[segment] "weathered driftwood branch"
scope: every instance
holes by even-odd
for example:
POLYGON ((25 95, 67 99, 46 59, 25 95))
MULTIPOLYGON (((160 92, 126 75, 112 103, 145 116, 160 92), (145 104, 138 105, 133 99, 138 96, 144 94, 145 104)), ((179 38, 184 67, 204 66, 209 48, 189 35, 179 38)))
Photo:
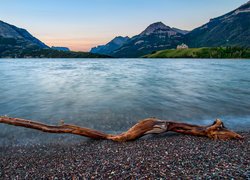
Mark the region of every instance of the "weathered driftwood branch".
POLYGON ((52 133, 67 133, 79 135, 87 137, 94 139, 103 139, 112 140, 117 142, 121 142, 134 140, 148 134, 158 134, 170 131, 185 134, 197 136, 205 136, 214 139, 226 140, 229 139, 242 139, 242 136, 236 133, 225 128, 222 121, 218 119, 210 126, 201 126, 171 121, 160 120, 155 118, 150 118, 143 120, 139 122, 127 131, 123 133, 116 135, 108 134, 95 130, 83 127, 79 127, 74 125, 64 124, 58 126, 54 126, 48 125, 33 121, 16 118, 12 118, 3 116, 5 117, 0 117, 0 123, 3 123, 16 126, 20 126, 28 128, 35 129, 45 132, 52 133))

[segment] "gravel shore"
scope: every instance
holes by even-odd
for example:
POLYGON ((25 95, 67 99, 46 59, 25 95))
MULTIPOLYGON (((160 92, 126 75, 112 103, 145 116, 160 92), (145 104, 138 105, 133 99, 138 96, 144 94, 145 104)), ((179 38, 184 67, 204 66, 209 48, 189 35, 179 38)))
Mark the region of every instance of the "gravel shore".
POLYGON ((169 134, 149 137, 145 139, 140 139, 132 142, 120 143, 116 143, 109 141, 99 141, 89 140, 78 143, 36 145, 22 146, 0 147, 0 179, 96 179, 195 179, 250 179, 250 132, 239 133, 246 138, 241 141, 234 140, 228 141, 215 141, 202 137, 197 137, 174 134, 169 134))

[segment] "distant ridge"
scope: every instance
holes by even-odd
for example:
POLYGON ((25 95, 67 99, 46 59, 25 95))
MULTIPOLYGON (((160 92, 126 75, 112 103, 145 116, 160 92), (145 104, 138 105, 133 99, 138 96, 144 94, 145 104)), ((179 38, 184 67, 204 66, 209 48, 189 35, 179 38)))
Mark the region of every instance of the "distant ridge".
POLYGON ((53 46, 50 48, 55 50, 62 51, 66 51, 66 52, 71 50, 67 47, 59 47, 53 46))
POLYGON ((103 45, 92 48, 90 52, 93 53, 108 55, 112 54, 113 51, 119 48, 125 44, 130 39, 129 37, 125 37, 120 36, 116 37, 108 43, 105 45, 103 45))

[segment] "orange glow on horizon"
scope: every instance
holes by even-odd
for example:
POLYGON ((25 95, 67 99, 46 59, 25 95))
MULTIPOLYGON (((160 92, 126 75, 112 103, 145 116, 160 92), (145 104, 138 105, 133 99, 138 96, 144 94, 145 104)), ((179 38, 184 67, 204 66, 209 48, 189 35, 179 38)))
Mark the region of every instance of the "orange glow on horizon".
POLYGON ((45 38, 41 38, 41 41, 45 43, 47 45, 51 47, 52 46, 67 47, 71 50, 74 51, 78 51, 89 52, 91 49, 92 48, 97 46, 100 45, 106 44, 108 41, 109 40, 104 40, 102 41, 94 39, 61 39, 45 38))

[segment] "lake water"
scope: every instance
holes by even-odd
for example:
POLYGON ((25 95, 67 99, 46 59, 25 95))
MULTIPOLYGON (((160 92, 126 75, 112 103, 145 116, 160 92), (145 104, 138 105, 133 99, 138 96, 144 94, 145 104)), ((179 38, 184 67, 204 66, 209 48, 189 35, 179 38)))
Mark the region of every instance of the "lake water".
MULTIPOLYGON (((162 119, 183 121, 198 124, 211 124, 215 118, 221 118, 228 127, 237 130, 250 130, 250 60, 228 60, 164 59, 0 59, 0 115, 30 119, 51 124, 58 124, 62 119, 67 123, 75 124, 109 132, 120 132, 126 130, 139 120, 150 117, 156 117, 162 119)), ((70 140, 75 137, 68 135, 54 135, 42 133, 37 131, 0 124, 0 144, 19 143, 47 142, 50 140, 70 140)))

